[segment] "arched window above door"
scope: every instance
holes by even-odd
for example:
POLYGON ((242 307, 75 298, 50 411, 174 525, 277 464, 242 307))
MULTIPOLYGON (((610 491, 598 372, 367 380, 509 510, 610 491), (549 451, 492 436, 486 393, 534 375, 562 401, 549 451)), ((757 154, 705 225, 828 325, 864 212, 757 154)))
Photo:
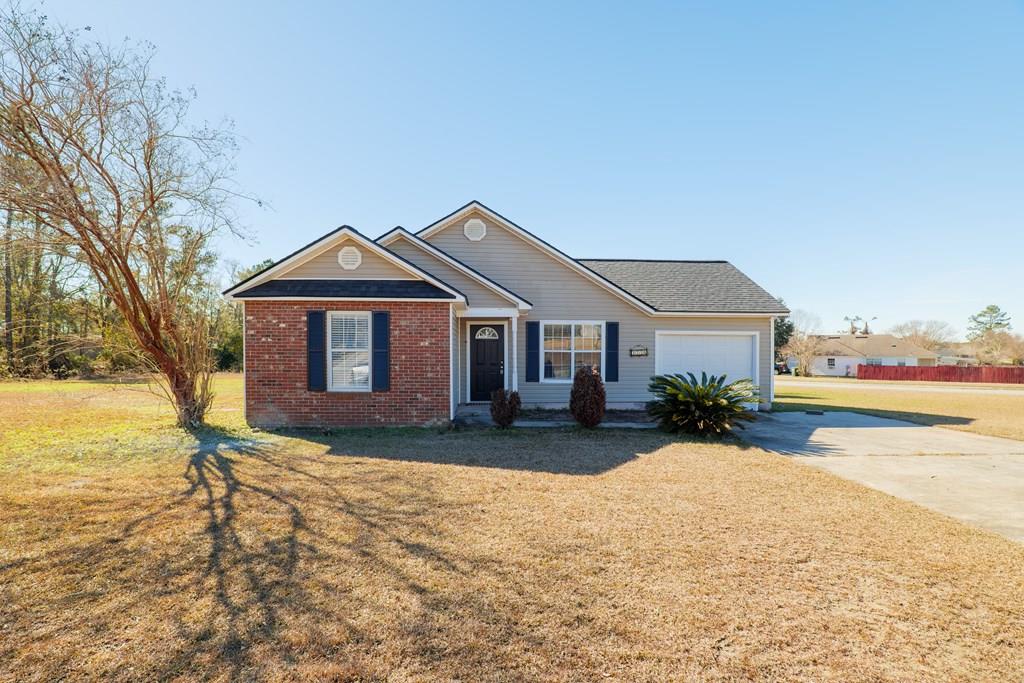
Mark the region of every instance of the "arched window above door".
POLYGON ((495 340, 500 338, 496 330, 492 327, 480 327, 475 334, 475 339, 480 340, 495 340))

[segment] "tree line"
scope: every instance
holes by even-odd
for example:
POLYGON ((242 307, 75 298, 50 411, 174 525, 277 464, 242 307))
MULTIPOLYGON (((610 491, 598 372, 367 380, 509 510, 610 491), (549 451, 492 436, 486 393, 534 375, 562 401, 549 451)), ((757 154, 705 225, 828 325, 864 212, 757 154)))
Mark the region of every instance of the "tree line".
MULTIPOLYGON (((87 377, 122 372, 146 372, 151 366, 141 354, 123 315, 94 277, 73 246, 61 245, 58 236, 37 220, 6 209, 0 223, 0 301, 4 315, 0 325, 0 377, 41 378, 87 377)), ((213 272, 204 275, 201 286, 210 290, 202 298, 208 302, 207 320, 210 355, 215 370, 236 371, 242 368, 242 319, 239 307, 221 300, 214 284, 220 279, 213 272)), ((245 276, 248 271, 239 271, 231 276, 245 276)), ((209 271, 216 266, 211 255, 209 271)))

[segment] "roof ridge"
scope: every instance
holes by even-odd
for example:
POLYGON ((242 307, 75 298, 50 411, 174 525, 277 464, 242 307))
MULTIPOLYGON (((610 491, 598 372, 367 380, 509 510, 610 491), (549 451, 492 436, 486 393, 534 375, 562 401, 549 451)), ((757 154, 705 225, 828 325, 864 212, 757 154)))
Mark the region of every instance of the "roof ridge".
POLYGON ((628 258, 624 259, 604 258, 577 258, 576 261, 595 261, 618 262, 638 262, 661 263, 729 263, 729 261, 722 259, 648 259, 628 258))

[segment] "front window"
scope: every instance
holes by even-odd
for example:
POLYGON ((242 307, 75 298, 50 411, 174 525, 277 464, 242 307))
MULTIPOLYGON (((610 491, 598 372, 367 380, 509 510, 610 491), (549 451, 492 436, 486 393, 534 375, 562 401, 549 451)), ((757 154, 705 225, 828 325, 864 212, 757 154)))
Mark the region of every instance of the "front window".
POLYGON ((332 390, 341 391, 370 391, 370 313, 331 312, 328 332, 329 362, 329 385, 332 390))
POLYGON ((827 361, 827 367, 830 369, 834 369, 836 366, 836 359, 834 358, 828 358, 827 361))
POLYGON ((881 366, 883 361, 879 358, 866 358, 866 364, 870 366, 881 366))
POLYGON ((576 369, 587 366, 594 367, 602 374, 603 322, 546 322, 542 324, 543 350, 543 377, 547 382, 571 381, 576 369))

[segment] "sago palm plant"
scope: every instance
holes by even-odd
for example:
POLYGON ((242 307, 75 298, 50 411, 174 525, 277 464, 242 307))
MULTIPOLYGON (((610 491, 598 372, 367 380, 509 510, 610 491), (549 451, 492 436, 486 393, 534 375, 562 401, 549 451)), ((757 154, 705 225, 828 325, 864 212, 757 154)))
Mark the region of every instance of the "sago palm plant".
POLYGON ((647 404, 648 413, 658 419, 662 429, 672 432, 682 432, 706 436, 722 436, 732 431, 734 425, 743 428, 741 422, 755 419, 753 413, 746 409, 745 404, 758 402, 758 393, 754 383, 745 379, 726 383, 726 375, 710 376, 703 372, 699 381, 693 373, 654 376, 648 388, 657 397, 647 404))

